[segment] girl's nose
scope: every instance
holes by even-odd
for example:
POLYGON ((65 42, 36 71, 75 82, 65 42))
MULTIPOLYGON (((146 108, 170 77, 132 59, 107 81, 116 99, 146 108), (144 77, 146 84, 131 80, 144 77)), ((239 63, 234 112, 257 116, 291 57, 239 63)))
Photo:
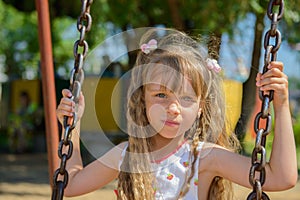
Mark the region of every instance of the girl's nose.
POLYGON ((180 114, 181 108, 180 110, 180 106, 177 102, 174 102, 170 103, 167 109, 168 114, 176 115, 180 114))

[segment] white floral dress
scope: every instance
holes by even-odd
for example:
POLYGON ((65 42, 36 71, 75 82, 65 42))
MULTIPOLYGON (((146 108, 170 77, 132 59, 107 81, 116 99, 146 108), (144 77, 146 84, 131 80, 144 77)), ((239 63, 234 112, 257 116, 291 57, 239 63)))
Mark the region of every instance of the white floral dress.
MULTIPOLYGON (((183 184, 185 183, 185 180, 188 176, 185 174, 190 173, 190 163, 191 165, 190 157, 191 151, 189 142, 185 141, 182 145, 178 146, 176 150, 172 153, 164 158, 155 162, 151 164, 155 174, 156 180, 153 185, 155 193, 155 200, 173 200, 178 199, 180 193, 183 188, 183 184)), ((199 157, 198 155, 195 165, 195 173, 193 177, 190 182, 190 186, 189 190, 186 194, 183 199, 186 200, 194 200, 198 199, 198 175, 199 157)), ((204 143, 200 141, 197 148, 199 153, 204 143)), ((122 154, 123 159, 127 148, 126 145, 122 154)))

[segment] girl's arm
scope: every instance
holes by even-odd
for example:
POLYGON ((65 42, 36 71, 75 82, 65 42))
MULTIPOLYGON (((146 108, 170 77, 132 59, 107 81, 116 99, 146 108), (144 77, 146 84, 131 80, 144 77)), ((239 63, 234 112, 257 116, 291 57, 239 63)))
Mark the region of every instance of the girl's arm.
MULTIPOLYGON (((295 144, 288 98, 288 83, 287 76, 282 71, 282 63, 278 62, 272 62, 268 70, 264 75, 258 74, 257 79, 257 86, 259 86, 262 91, 274 90, 274 98, 273 103, 275 114, 275 122, 274 137, 272 150, 269 163, 267 163, 265 167, 266 171, 266 181, 263 187, 264 190, 275 191, 284 190, 293 187, 297 181, 297 168, 295 144)), ((207 170, 218 176, 221 176, 236 183, 250 188, 252 187, 249 182, 249 172, 251 165, 251 158, 250 158, 236 154, 216 145, 209 145, 203 149, 202 168, 200 163, 200 169, 207 170)))
POLYGON ((269 69, 264 75, 258 74, 257 79, 257 86, 259 86, 262 91, 274 90, 274 96, 273 105, 275 114, 274 129, 274 137, 271 155, 269 163, 266 167, 267 173, 267 177, 265 185, 266 189, 277 190, 289 188, 295 185, 297 180, 297 167, 296 152, 294 136, 292 123, 289 103, 288 86, 288 78, 282 71, 283 67, 283 63, 279 62, 273 62, 269 65, 269 69), (268 187, 270 184, 272 187, 268 187))
MULTIPOLYGON (((82 117, 84 108, 84 97, 81 93, 79 101, 77 114, 78 118, 78 121, 75 128, 72 132, 73 154, 67 162, 66 168, 69 174, 69 179, 67 187, 65 188, 64 195, 67 196, 75 196, 91 192, 107 184, 113 180, 118 176, 118 163, 121 157, 121 152, 124 146, 124 144, 119 145, 108 152, 103 156, 97 160, 94 161, 85 167, 83 167, 82 160, 80 152, 80 118, 82 117)), ((74 110, 75 103, 70 99, 72 95, 70 91, 65 89, 62 93, 63 97, 57 109, 57 117, 62 124, 64 116, 72 117, 74 110)))
POLYGON ((79 145, 79 129, 75 128, 73 131, 72 139, 73 143, 73 153, 71 157, 67 162, 66 168, 69 174, 69 181, 64 194, 66 196, 76 196, 92 192, 104 186, 112 181, 117 178, 119 171, 118 167, 121 157, 121 153, 125 145, 121 144, 113 148, 104 155, 98 159, 92 162, 83 168, 79 145))

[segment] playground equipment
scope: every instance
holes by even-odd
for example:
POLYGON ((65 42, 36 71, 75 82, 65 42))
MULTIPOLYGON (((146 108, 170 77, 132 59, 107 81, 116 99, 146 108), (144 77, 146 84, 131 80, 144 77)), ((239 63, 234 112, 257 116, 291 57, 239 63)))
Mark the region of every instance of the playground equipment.
MULTIPOLYGON (((260 92, 260 98, 262 102, 261 112, 256 115, 254 123, 254 128, 256 135, 255 146, 252 153, 252 165, 250 169, 249 176, 249 181, 253 188, 253 191, 248 195, 247 200, 261 199, 265 200, 269 199, 268 195, 262 191, 262 187, 265 182, 266 178, 265 168, 266 160, 266 152, 265 148, 266 140, 266 136, 270 133, 272 125, 272 121, 271 116, 269 112, 269 107, 270 103, 273 99, 273 91, 269 91, 268 93, 260 92), (261 128, 260 124, 261 120, 266 120, 266 124, 265 128, 261 128), (259 175, 259 179, 255 178, 256 171, 259 175)), ((271 26, 269 30, 265 33, 264 42, 265 55, 264 56, 264 63, 263 74, 269 69, 267 67, 271 61, 276 61, 277 55, 277 51, 279 50, 281 43, 281 35, 277 27, 278 21, 283 17, 284 7, 284 1, 270 0, 268 5, 267 14, 268 17, 271 21, 271 26), (279 6, 279 13, 273 12, 273 11, 274 6, 279 6), (275 40, 275 45, 270 44, 273 37, 275 40)))
MULTIPOLYGON (((50 35, 49 24, 47 20, 48 16, 44 16, 47 12, 47 6, 36 0, 39 15, 40 35, 40 43, 43 48, 41 49, 42 61, 42 73, 46 75, 43 78, 43 85, 46 113, 46 128, 48 148, 48 154, 50 166, 49 169, 51 176, 53 171, 53 166, 58 166, 56 157, 52 153, 56 151, 58 145, 58 156, 61 160, 60 167, 54 172, 53 179, 53 187, 52 200, 59 200, 63 199, 64 189, 68 183, 68 171, 65 169, 67 160, 72 156, 72 149, 73 145, 71 139, 71 133, 77 123, 75 111, 73 120, 65 116, 64 123, 64 131, 62 134, 62 138, 58 144, 54 141, 58 141, 57 124, 54 110, 56 109, 53 94, 55 94, 53 82, 54 84, 52 61, 52 56, 48 54, 52 52, 50 35), (63 153, 63 149, 67 149, 67 153, 63 153), (46 18, 46 22, 42 20, 46 18)), ((266 136, 271 132, 271 116, 269 112, 270 103, 273 99, 273 90, 266 93, 260 92, 260 98, 262 102, 261 112, 257 113, 254 123, 254 128, 256 136, 255 146, 252 155, 252 165, 249 174, 249 181, 254 190, 248 195, 247 200, 261 199, 265 200, 269 199, 268 195, 262 191, 262 187, 266 179, 265 167, 266 161, 266 152, 265 148, 266 140, 266 136), (266 121, 266 126, 262 129, 260 125, 262 120, 266 121), (259 178, 254 178, 257 173, 259 178)), ((84 60, 88 52, 88 44, 85 40, 86 33, 91 29, 92 19, 90 12, 90 7, 93 1, 91 0, 82 0, 82 8, 77 23, 77 28, 80 33, 80 38, 74 43, 74 55, 75 61, 70 80, 70 90, 72 91, 74 103, 77 103, 81 89, 81 86, 84 78, 83 65, 84 60), (79 48, 82 48, 82 52, 79 52, 79 48)), ((271 22, 271 26, 270 30, 266 32, 264 39, 264 47, 265 49, 263 73, 267 72, 267 66, 272 61, 276 61, 277 53, 281 44, 281 35, 277 27, 278 23, 283 16, 284 10, 284 0, 270 0, 267 9, 267 14, 271 22), (279 7, 278 12, 273 11, 275 6, 279 7), (271 44, 271 40, 275 40, 275 44, 271 44)))

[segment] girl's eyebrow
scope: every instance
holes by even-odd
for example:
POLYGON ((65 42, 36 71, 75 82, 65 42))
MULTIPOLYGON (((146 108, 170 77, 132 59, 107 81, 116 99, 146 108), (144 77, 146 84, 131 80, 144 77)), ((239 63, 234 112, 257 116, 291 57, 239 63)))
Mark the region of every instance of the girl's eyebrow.
POLYGON ((151 92, 166 92, 167 91, 172 92, 172 91, 165 89, 161 88, 157 88, 153 89, 148 88, 147 90, 151 92))
MULTIPOLYGON (((152 88, 152 89, 149 87, 147 87, 147 90, 151 92, 167 92, 165 91, 172 93, 174 93, 175 95, 176 91, 175 93, 173 91, 169 90, 166 88, 161 87, 159 88, 152 88)), ((179 95, 180 96, 189 96, 196 97, 198 96, 194 93, 190 92, 184 92, 179 95)))
POLYGON ((146 88, 147 90, 152 91, 171 91, 169 90, 165 87, 159 84, 153 84, 151 85, 147 85, 146 88), (156 86, 153 86, 154 85, 156 86))
MULTIPOLYGON (((148 90, 150 92, 163 92, 178 93, 176 92, 175 92, 159 84, 153 83, 152 85, 148 85, 146 86, 146 90, 148 90)), ((188 91, 184 90, 181 94, 180 92, 181 95, 193 96, 197 96, 195 92, 188 91)))

